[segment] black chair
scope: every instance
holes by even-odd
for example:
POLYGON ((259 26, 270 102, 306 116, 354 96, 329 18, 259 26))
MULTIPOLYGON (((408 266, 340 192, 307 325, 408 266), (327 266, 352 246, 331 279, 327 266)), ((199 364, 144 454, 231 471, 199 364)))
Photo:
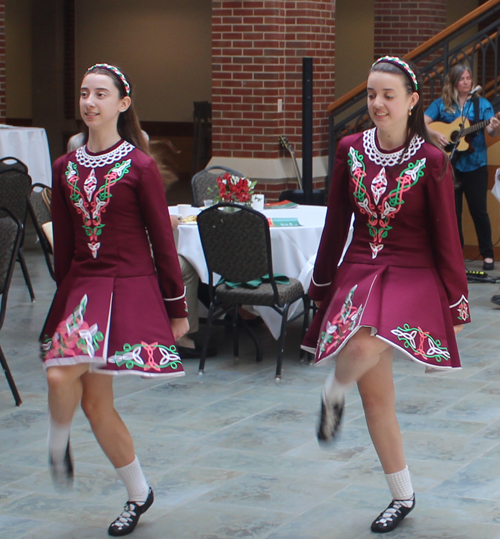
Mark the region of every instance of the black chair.
MULTIPOLYGON (((234 204, 222 203, 209 208, 198 214, 197 223, 209 273, 209 283, 210 305, 207 320, 207 333, 203 346, 199 369, 200 374, 204 372, 206 353, 213 321, 232 311, 234 357, 238 356, 237 310, 240 305, 252 305, 269 306, 282 316, 276 372, 276 378, 280 380, 287 325, 288 322, 304 316, 303 333, 308 325, 309 299, 304 292, 302 285, 297 279, 290 279, 289 285, 277 283, 273 274, 270 231, 267 219, 264 215, 249 208, 234 204), (235 283, 245 283, 265 277, 264 281, 257 288, 239 287, 230 287, 223 283, 213 284, 213 273, 220 275, 225 281, 235 283), (303 310, 288 320, 289 307, 301 298, 303 302, 303 310)), ((240 321, 256 345, 257 361, 262 360, 262 353, 258 339, 245 321, 240 321)))
POLYGON ((55 279, 53 264, 53 250, 50 242, 41 226, 52 221, 50 205, 51 203, 51 188, 41 183, 34 183, 31 192, 28 202, 28 209, 38 237, 46 262, 51 278, 55 279))
POLYGON ((21 161, 14 157, 8 156, 0 159, 0 172, 4 172, 2 171, 13 168, 21 171, 28 174, 28 167, 21 161))
POLYGON ((193 205, 200 207, 204 205, 204 200, 213 199, 218 193, 217 178, 227 172, 233 175, 243 177, 244 175, 232 169, 222 166, 215 165, 207 168, 194 175, 191 182, 193 199, 193 205), (215 173, 211 171, 219 171, 215 173))
MULTIPOLYGON (((23 247, 24 237, 24 227, 28 211, 28 199, 30 195, 32 181, 30 176, 20 168, 19 163, 14 166, 5 168, 0 173, 0 203, 14 214, 22 226, 22 234, 21 241, 17 255, 17 258, 20 263, 23 275, 30 294, 31 301, 35 301, 35 297, 24 255, 23 247)), ((0 217, 4 216, 0 213, 0 217)))
MULTIPOLYGON (((6 208, 0 207, 0 240, 0 293, 1 297, 0 304, 0 330, 4 324, 8 295, 17 255, 21 243, 22 235, 22 225, 12 212, 6 208)), ((20 396, 1 346, 0 347, 0 362, 2 366, 16 404, 18 407, 22 402, 20 396)))

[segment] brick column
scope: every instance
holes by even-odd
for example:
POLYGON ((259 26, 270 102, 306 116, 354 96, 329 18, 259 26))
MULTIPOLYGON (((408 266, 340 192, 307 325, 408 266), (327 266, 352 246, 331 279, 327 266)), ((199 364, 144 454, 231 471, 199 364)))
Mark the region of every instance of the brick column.
POLYGON ((417 0, 413 2, 402 0, 375 0, 374 9, 374 52, 375 58, 388 54, 403 56, 442 30, 446 28, 446 10, 447 0, 417 0))
POLYGON ((224 0, 213 2, 212 81, 212 164, 224 164, 260 181, 257 189, 274 199, 282 189, 296 187, 291 159, 279 145, 279 135, 285 135, 295 148, 297 156, 301 156, 302 78, 302 57, 309 56, 314 58, 314 177, 322 182, 326 174, 326 160, 328 137, 328 121, 325 108, 334 98, 334 5, 334 0, 307 0, 299 2, 284 0, 249 0, 243 1, 224 0))
POLYGON ((0 123, 6 123, 6 65, 5 48, 6 44, 5 37, 5 0, 0 0, 0 123))

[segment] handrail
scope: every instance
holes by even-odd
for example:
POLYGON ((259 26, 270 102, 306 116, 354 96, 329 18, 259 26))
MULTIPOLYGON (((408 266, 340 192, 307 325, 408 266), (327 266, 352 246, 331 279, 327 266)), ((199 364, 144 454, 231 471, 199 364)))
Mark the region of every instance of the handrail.
MULTIPOLYGON (((458 29, 484 13, 494 6, 500 4, 500 0, 489 0, 472 11, 413 50, 403 57, 407 59, 412 60, 423 52, 437 44, 442 40, 448 37, 458 29)), ((366 89, 366 80, 344 95, 330 104, 327 108, 328 113, 330 114, 340 108, 366 89)))

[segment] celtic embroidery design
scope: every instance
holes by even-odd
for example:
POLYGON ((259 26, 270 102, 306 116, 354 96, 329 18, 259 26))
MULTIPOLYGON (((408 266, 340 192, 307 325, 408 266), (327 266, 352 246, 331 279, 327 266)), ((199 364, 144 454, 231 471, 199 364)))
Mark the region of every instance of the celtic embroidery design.
POLYGON ((42 346, 42 352, 45 360, 57 357, 71 357, 79 355, 86 355, 94 359, 96 351, 100 349, 98 342, 104 341, 104 336, 98 329, 98 325, 94 323, 91 327, 84 319, 88 301, 88 296, 84 295, 79 304, 74 311, 67 319, 62 321, 57 327, 56 331, 51 339, 46 337, 42 346))
POLYGON ((370 194, 364 183, 366 173, 363 155, 351 146, 348 153, 348 163, 350 167, 351 180, 354 185, 353 197, 362 214, 366 214, 368 218, 367 224, 372 241, 370 245, 373 260, 384 247, 383 240, 387 237, 391 229, 390 222, 400 210, 404 203, 403 195, 414 186, 423 175, 426 162, 425 158, 409 164, 401 173, 397 180, 397 186, 387 194, 387 180, 385 167, 382 168, 372 182, 370 194))
POLYGON ((131 345, 126 343, 123 347, 123 351, 114 353, 116 354, 109 358, 109 362, 113 362, 119 367, 124 365, 128 369, 140 368, 146 371, 153 370, 159 372, 168 368, 169 369, 177 370, 182 365, 181 360, 175 345, 169 347, 156 343, 149 343, 142 342, 139 344, 131 345), (155 351, 159 353, 160 357, 159 361, 155 363, 154 356, 155 351))
POLYGON ((434 360, 438 362, 446 361, 450 361, 450 354, 447 348, 441 345, 440 341, 431 337, 430 333, 423 330, 419 327, 415 328, 405 323, 402 327, 399 326, 395 329, 391 331, 400 341, 403 341, 405 348, 409 348, 415 356, 420 356, 427 360, 434 360))
POLYGON ((469 307, 468 300, 462 295, 458 302, 450 306, 451 309, 455 308, 457 311, 457 319, 464 322, 470 317, 469 307))
POLYGON ((125 176, 129 171, 131 163, 131 158, 121 163, 118 163, 108 171, 104 178, 104 183, 96 192, 97 182, 94 169, 92 169, 83 186, 84 195, 78 186, 79 179, 77 165, 70 161, 65 174, 67 184, 70 190, 70 199, 77 212, 82 216, 84 230, 89 239, 88 246, 95 259, 101 244, 98 239, 102 232, 104 225, 101 217, 110 201, 112 196, 111 192, 111 187, 125 176))
POLYGON ((321 333, 319 341, 319 350, 321 354, 328 353, 333 349, 334 350, 339 346, 342 341, 358 324, 364 308, 363 306, 357 307, 353 306, 353 298, 358 285, 355 285, 350 291, 346 297, 339 313, 334 317, 332 321, 327 321, 326 330, 321 333))

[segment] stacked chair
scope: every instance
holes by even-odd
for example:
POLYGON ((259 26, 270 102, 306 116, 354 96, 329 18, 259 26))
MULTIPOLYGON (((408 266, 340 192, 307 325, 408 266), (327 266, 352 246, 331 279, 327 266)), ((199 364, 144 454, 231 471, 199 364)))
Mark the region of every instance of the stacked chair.
POLYGON ((28 211, 28 199, 30 195, 32 187, 32 182, 31 178, 28 174, 26 165, 20 161, 11 157, 3 159, 0 163, 0 204, 9 210, 17 219, 22 226, 21 240, 16 257, 20 264, 25 281, 28 288, 31 300, 35 302, 35 297, 24 255, 23 247, 24 239, 24 227, 28 211))

